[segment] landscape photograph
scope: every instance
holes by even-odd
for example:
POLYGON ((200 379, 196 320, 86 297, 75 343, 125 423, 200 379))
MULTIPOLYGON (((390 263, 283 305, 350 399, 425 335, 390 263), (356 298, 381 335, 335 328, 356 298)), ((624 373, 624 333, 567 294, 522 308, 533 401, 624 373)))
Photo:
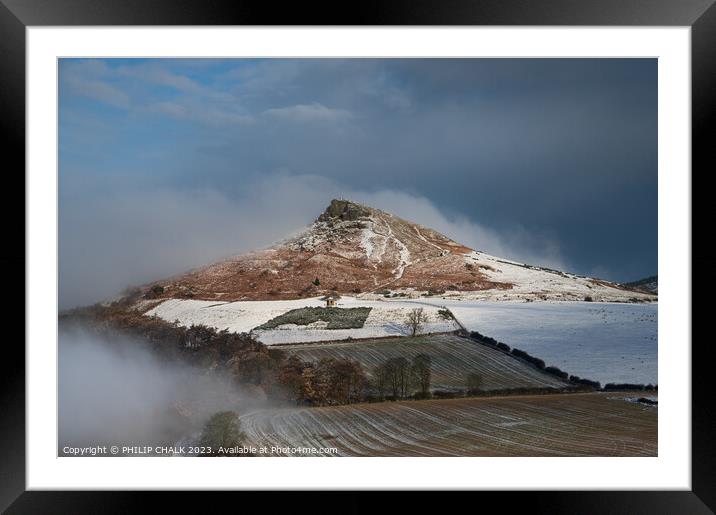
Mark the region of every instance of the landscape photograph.
POLYGON ((658 457, 658 291, 657 60, 628 58, 402 58, 68 59, 58 60, 58 457, 658 457))

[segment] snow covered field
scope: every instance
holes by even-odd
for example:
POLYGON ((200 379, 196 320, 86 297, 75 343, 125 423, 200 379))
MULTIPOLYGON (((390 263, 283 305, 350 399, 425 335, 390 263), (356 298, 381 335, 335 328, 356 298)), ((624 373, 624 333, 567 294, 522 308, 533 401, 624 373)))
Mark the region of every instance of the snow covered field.
MULTIPOLYGON (((180 325, 186 326, 202 324, 220 330, 227 329, 232 332, 248 332, 274 318, 291 310, 303 307, 320 307, 326 304, 318 298, 280 301, 254 301, 220 302, 185 299, 169 299, 146 312, 147 317, 155 315, 169 322, 179 321, 180 325)), ((342 297, 336 306, 343 308, 364 307, 373 307, 362 329, 324 329, 321 324, 313 324, 306 326, 287 324, 271 330, 255 331, 257 338, 266 345, 335 340, 408 335, 408 330, 404 322, 409 311, 417 307, 415 303, 357 299, 353 297, 342 297)), ((438 316, 438 306, 424 306, 429 321, 421 331, 425 333, 448 332, 460 328, 451 320, 444 320, 438 316)))
POLYGON ((579 302, 537 302, 525 303, 428 299, 415 301, 436 306, 447 306, 467 330, 474 330, 522 350, 572 374, 602 382, 658 384, 657 365, 657 304, 634 304, 579 302))

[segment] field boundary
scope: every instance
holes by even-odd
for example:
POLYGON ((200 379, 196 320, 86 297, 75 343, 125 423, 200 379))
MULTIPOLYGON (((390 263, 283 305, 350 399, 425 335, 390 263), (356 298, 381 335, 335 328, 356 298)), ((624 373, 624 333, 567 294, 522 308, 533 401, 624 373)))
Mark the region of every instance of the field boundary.
POLYGON ((499 351, 530 366, 535 369, 561 379, 571 385, 582 387, 590 388, 594 391, 603 392, 619 392, 623 391, 634 392, 658 392, 658 384, 630 383, 607 383, 603 385, 599 382, 588 379, 575 376, 564 371, 560 371, 568 376, 566 377, 561 377, 548 371, 547 369, 555 369, 559 371, 561 369, 548 365, 542 368, 536 365, 532 360, 536 359, 540 361, 544 364, 544 361, 514 347, 510 347, 503 343, 493 339, 498 345, 494 345, 485 341, 486 335, 479 337, 472 336, 473 331, 467 331, 463 332, 455 331, 456 336, 463 337, 479 344, 499 351), (514 350, 518 350, 527 356, 530 359, 526 359, 513 353, 514 350), (499 346, 501 344, 506 346, 508 350, 499 346))

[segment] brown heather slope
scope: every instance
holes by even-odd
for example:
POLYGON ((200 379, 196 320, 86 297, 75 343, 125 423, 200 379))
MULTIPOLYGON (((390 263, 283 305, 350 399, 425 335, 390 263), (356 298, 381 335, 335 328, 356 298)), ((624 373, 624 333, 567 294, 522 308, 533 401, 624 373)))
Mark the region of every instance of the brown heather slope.
POLYGON ((323 214, 301 235, 263 250, 237 256, 158 283, 165 289, 158 297, 187 298, 228 301, 286 299, 315 296, 327 290, 353 294, 391 288, 413 288, 421 290, 440 290, 475 291, 487 289, 509 289, 512 285, 488 280, 478 269, 471 269, 466 266, 465 255, 472 250, 428 228, 412 223, 380 210, 343 200, 333 200, 323 214), (317 277, 321 283, 317 286, 312 283, 317 277))

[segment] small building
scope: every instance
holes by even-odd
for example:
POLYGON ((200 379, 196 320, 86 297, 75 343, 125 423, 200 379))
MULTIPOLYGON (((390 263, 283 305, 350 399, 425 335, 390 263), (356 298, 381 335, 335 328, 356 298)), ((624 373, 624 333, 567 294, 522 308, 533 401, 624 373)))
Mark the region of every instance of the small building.
POLYGON ((326 302, 326 307, 335 307, 337 303, 337 301, 341 299, 340 295, 339 295, 335 293, 324 296, 320 299, 326 302))

